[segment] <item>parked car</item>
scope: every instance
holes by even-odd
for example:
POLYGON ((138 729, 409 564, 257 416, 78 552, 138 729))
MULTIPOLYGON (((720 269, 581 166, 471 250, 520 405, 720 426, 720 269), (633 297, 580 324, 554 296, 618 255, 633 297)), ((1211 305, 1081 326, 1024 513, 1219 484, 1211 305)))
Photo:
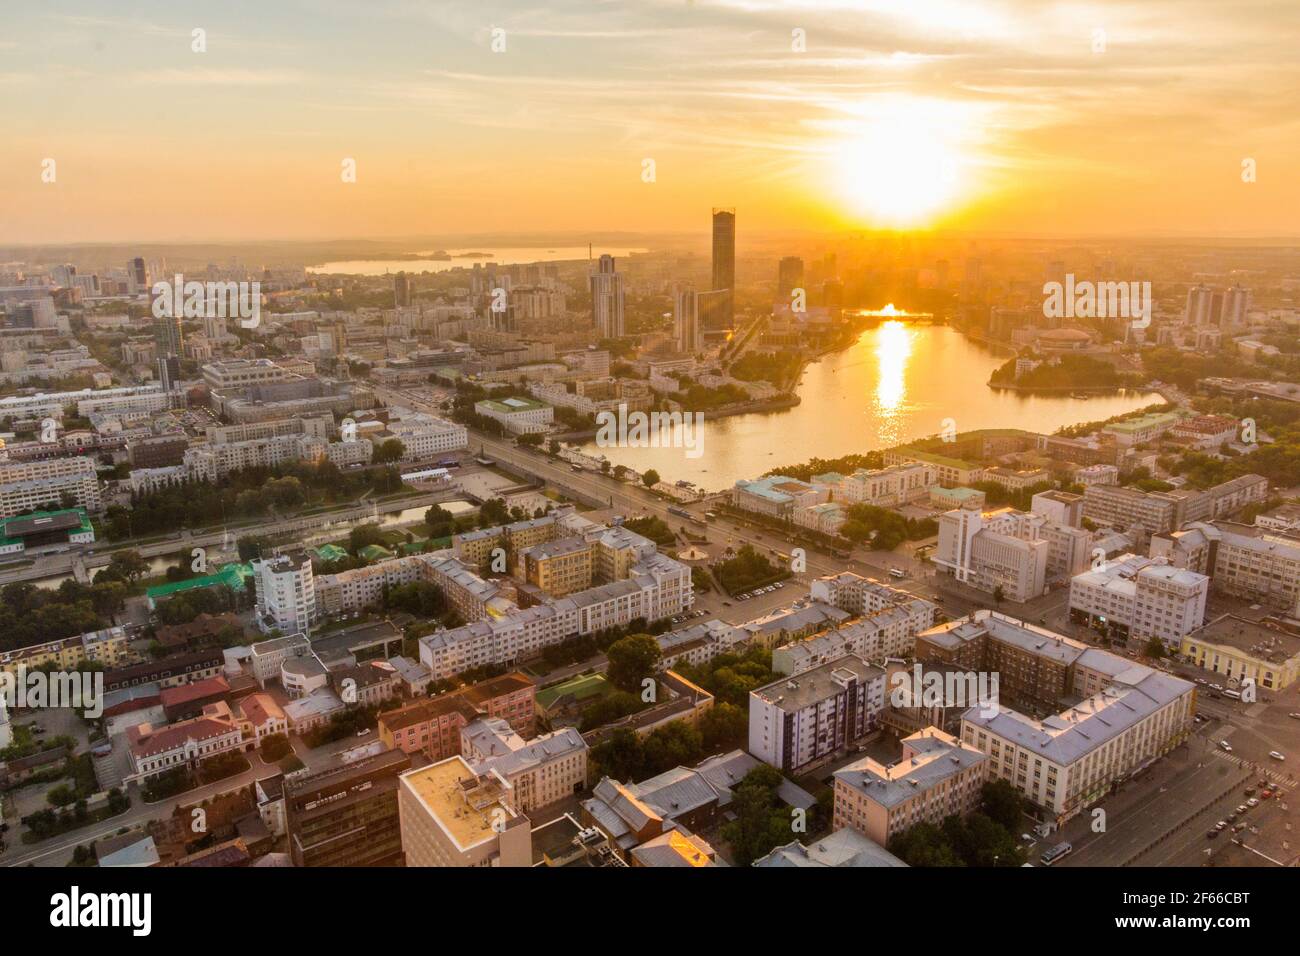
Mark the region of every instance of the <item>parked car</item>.
POLYGON ((1284 754, 1278 751, 1269 751, 1269 756, 1273 759, 1280 761, 1286 760, 1284 754))
POLYGON ((1233 749, 1229 743, 1225 740, 1221 740, 1219 743, 1220 748, 1224 751, 1229 753, 1233 752, 1233 749))

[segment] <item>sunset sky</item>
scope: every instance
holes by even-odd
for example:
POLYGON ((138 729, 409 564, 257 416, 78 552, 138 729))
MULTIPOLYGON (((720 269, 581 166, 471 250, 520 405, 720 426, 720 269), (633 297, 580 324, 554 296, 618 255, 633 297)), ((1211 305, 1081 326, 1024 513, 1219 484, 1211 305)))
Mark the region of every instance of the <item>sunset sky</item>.
POLYGON ((444 0, 238 0, 222 3, 47 3, 10 7, 0 39, 0 101, 6 123, 0 158, 0 242, 368 237, 442 233, 703 230, 712 205, 736 205, 744 233, 906 226, 1053 235, 1295 236, 1300 230, 1300 4, 1252 0, 1144 0, 1086 3, 1038 0, 444 0), (355 185, 339 178, 345 156, 358 162, 355 185), (207 53, 191 52, 193 28, 206 29, 207 53), (1245 158, 1257 162, 1257 183, 1241 182, 1245 158), (40 181, 45 158, 57 161, 55 183, 40 181), (505 52, 492 52, 493 27, 505 30, 505 52), (645 159, 655 160, 655 182, 642 182, 645 159), (806 51, 792 50, 795 29, 804 31, 806 51))

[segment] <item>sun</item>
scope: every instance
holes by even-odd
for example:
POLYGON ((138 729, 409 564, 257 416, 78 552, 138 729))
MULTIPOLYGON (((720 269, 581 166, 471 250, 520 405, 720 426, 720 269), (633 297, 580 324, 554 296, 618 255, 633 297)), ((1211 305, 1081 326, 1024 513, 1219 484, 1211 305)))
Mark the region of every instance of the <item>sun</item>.
POLYGON ((969 161, 961 146, 967 130, 959 109, 950 104, 928 100, 905 98, 864 107, 862 117, 840 125, 841 137, 832 144, 836 179, 846 212, 855 219, 864 217, 879 226, 922 226, 955 206, 967 185, 964 181, 969 161))

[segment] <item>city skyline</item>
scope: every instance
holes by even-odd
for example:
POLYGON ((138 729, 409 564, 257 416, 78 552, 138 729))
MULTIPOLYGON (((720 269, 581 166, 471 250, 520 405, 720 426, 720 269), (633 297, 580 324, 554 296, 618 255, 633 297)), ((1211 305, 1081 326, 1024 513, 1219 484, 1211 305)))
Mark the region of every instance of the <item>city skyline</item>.
POLYGON ((1035 235, 1292 236, 1300 184, 1282 172, 1300 160, 1300 147, 1287 106, 1298 86, 1286 39, 1300 12, 1261 2, 1229 9, 1190 2, 1066 4, 920 2, 901 7, 868 1, 822 3, 686 2, 441 5, 379 4, 258 9, 252 30, 247 8, 184 13, 146 3, 130 15, 107 15, 91 4, 12 12, 0 53, 0 76, 16 125, 0 169, 1 241, 8 243, 390 236, 477 232, 684 231, 696 229, 699 207, 743 204, 750 236, 783 230, 936 229, 1035 235), (355 160, 355 182, 342 182, 341 165, 355 160), (55 181, 42 181, 45 159, 55 161, 55 181))

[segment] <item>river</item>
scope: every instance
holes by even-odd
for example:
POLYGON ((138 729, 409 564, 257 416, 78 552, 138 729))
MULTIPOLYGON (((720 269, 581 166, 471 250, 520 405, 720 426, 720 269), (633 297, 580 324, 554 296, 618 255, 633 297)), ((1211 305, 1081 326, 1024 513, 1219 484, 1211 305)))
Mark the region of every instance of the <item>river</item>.
POLYGON ((863 332, 852 346, 807 365, 797 390, 802 403, 788 410, 740 415, 705 422, 698 456, 690 457, 686 448, 598 447, 593 440, 583 449, 639 471, 654 467, 665 480, 687 480, 714 492, 731 486, 738 479, 757 477, 773 467, 881 449, 941 432, 948 418, 959 432, 1009 426, 1048 434, 1068 425, 1104 419, 1163 401, 1158 392, 1132 391, 1077 398, 1067 394, 1025 394, 988 388, 989 375, 1007 359, 946 326, 889 321, 863 332))

